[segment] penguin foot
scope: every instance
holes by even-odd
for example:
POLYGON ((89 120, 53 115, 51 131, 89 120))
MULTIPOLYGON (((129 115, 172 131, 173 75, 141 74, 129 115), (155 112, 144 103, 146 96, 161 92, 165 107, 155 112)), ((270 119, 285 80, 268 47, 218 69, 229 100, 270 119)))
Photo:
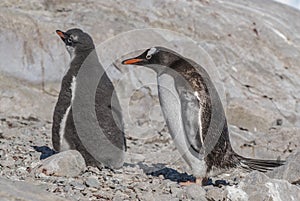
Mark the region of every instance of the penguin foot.
POLYGON ((182 186, 188 186, 193 184, 202 185, 204 184, 202 183, 206 180, 202 178, 196 178, 196 180, 194 181, 190 181, 182 182, 178 183, 182 186))

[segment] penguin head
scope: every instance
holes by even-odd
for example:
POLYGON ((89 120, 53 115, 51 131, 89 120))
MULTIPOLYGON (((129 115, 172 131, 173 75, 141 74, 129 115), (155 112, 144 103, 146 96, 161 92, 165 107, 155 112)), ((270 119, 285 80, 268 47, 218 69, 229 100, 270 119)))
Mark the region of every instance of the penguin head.
POLYGON ((122 64, 127 65, 140 65, 152 68, 157 71, 158 66, 163 66, 160 68, 166 67, 170 67, 173 62, 175 62, 181 58, 177 53, 169 49, 162 47, 153 47, 148 49, 140 55, 139 56, 122 61, 122 64))
POLYGON ((71 57, 73 57, 77 54, 81 52, 92 51, 95 47, 92 38, 88 34, 84 32, 80 29, 74 28, 75 29, 71 29, 65 32, 58 30, 56 30, 56 32, 60 37, 65 44, 68 51, 71 57))

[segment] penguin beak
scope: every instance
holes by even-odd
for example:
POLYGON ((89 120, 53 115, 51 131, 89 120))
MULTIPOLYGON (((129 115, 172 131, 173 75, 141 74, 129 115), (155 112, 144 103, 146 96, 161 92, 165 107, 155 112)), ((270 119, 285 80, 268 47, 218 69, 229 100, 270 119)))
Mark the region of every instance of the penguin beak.
POLYGON ((122 64, 125 65, 131 65, 129 64, 133 65, 131 64, 135 65, 133 64, 139 64, 143 62, 144 60, 145 59, 136 58, 133 58, 129 59, 122 61, 122 64))
POLYGON ((56 33, 60 36, 63 41, 65 41, 67 35, 63 32, 59 30, 56 30, 56 33))

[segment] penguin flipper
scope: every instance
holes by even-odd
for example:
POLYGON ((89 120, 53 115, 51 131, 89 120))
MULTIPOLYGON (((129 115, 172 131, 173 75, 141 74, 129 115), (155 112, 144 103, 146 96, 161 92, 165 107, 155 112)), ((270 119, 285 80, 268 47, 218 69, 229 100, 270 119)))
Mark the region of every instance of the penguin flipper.
POLYGON ((181 104, 181 109, 183 125, 185 132, 185 134, 190 146, 197 152, 199 153, 202 146, 203 140, 201 139, 201 135, 200 131, 201 121, 199 117, 200 107, 199 101, 192 91, 186 90, 181 90, 180 94, 181 104))

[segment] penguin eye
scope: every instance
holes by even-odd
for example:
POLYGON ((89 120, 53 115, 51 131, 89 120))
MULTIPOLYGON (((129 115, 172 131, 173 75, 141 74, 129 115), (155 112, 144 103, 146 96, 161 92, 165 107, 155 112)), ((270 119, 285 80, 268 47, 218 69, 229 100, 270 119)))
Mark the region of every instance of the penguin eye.
POLYGON ((67 40, 68 43, 72 43, 73 42, 71 38, 69 37, 67 40))
POLYGON ((152 58, 152 55, 146 55, 146 59, 148 59, 148 60, 152 58))

